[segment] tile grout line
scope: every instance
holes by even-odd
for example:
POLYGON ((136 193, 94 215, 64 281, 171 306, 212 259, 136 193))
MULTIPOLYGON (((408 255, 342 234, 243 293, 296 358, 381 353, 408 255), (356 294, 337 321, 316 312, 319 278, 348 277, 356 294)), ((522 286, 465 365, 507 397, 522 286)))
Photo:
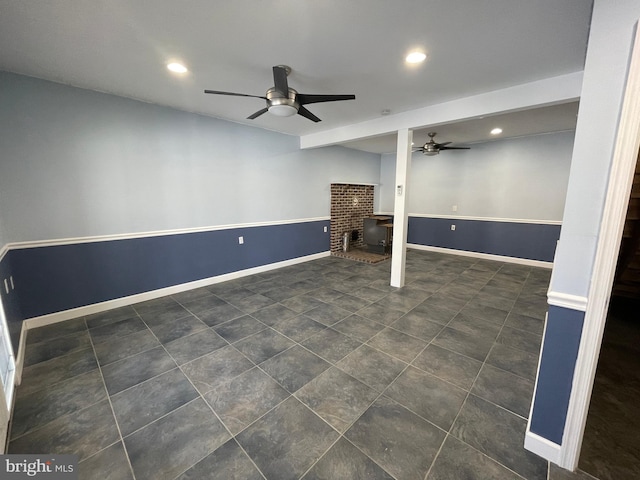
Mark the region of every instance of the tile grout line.
MULTIPOLYGON (((163 343, 156 337, 156 338, 164 350, 167 355, 172 359, 182 374, 188 381, 192 386, 198 395, 197 397, 192 400, 169 412, 149 423, 139 428, 137 431, 141 430, 167 416, 175 412, 185 406, 197 400, 197 399, 201 399, 214 416, 220 423, 230 436, 242 450, 254 465, 259 473, 264 477, 261 470, 255 464, 251 458, 244 449, 235 438, 235 437, 222 420, 209 404, 204 397, 204 395, 195 385, 189 376, 182 371, 182 366, 178 364, 171 354, 167 351, 163 343)), ((178 474, 175 478, 179 477, 181 475, 187 471, 192 468, 211 454, 216 450, 214 449, 213 451, 209 452, 186 469, 178 474)), ((155 333, 147 326, 153 335, 155 336, 155 333)), ((228 341, 226 346, 232 346, 228 341)), ((132 432, 128 435, 131 435, 136 432, 132 432)), ((237 349, 234 350, 238 351, 237 349)))
MULTIPOLYGON (((349 430, 368 410, 374 403, 380 399, 389 388, 390 386, 394 384, 397 380, 408 368, 412 366, 412 362, 424 351, 431 342, 428 342, 414 357, 411 362, 406 362, 403 360, 399 359, 396 357, 389 355, 389 354, 378 349, 377 348, 367 344, 367 342, 371 340, 371 338, 373 338, 381 332, 376 333, 376 334, 371 336, 368 340, 364 342, 358 347, 353 351, 356 351, 361 348, 362 348, 363 345, 367 345, 368 347, 376 350, 382 353, 398 360, 406 364, 405 365, 405 366, 394 378, 384 389, 382 389, 378 395, 361 414, 356 417, 345 429, 344 433, 342 433, 340 435, 338 439, 334 444, 341 438, 343 438, 348 441, 362 453, 368 458, 385 471, 391 475, 388 471, 381 466, 373 459, 363 451, 356 445, 351 442, 344 434, 345 433, 349 431, 349 430)), ((444 445, 444 440, 446 440, 447 432, 445 431, 440 427, 429 420, 414 412, 409 408, 404 405, 401 404, 392 399, 390 399, 394 402, 401 406, 401 407, 414 414, 420 418, 424 420, 438 429, 444 432, 445 436, 441 445, 440 444, 440 448, 441 450, 443 443, 444 445)), ((434 463, 440 450, 438 450, 432 461, 431 465, 434 463)), ((318 459, 305 473, 305 474, 312 469, 315 464, 320 460, 318 459)), ((403 316, 407 314, 415 308, 414 306, 413 308, 406 312, 403 316)), ((440 330, 441 331, 447 326, 445 325, 444 324, 440 330)), ((323 454, 323 456, 327 454, 331 447, 323 454)), ((385 327, 381 331, 388 327, 390 327, 390 325, 385 325, 385 327)), ((359 382, 363 383, 365 383, 361 381, 356 378, 359 382)), ((369 388, 373 388, 371 386, 367 385, 369 388)), ((377 323, 380 323, 373 320, 371 320, 377 323)), ((451 283, 450 281, 446 284, 451 283)), ((355 378, 353 375, 352 378, 355 378)), ((398 318, 396 321, 399 320, 398 318)), ((350 354, 353 353, 352 351, 350 354)), ((338 368, 339 370, 339 367, 335 367, 338 368)), ((431 467, 428 469, 430 470, 431 467)), ((347 375, 349 375, 348 372, 347 375)), ((444 286, 447 284, 443 285, 444 286)), ((382 299, 384 298, 383 296, 382 299)), ((372 389, 375 390, 377 389, 372 389)))
MULTIPOLYGON (((445 433, 445 436, 438 450, 434 456, 432 461, 424 476, 424 480, 426 480, 430 474, 433 468, 437 461, 439 456, 450 433, 449 433, 455 424, 469 396, 474 383, 475 379, 474 379, 466 393, 465 398, 462 402, 460 407, 449 428, 445 433)), ((464 308, 471 300, 470 298, 458 311, 440 331, 438 334, 438 336, 464 308)), ((486 283, 485 281, 485 285, 493 278, 495 277, 496 271, 486 283)), ((430 346, 436 337, 437 339, 437 334, 429 343, 430 346)), ((482 368, 481 366, 476 375, 476 379, 482 368)), ((470 266, 476 265, 478 263, 477 261, 470 266)), ((428 347, 425 347, 424 351, 428 347)))
MULTIPOLYGON (((428 480, 427 479, 441 452, 445 442, 448 436, 451 435, 451 431, 459 417, 462 411, 481 372, 485 364, 491 349, 487 353, 484 360, 468 390, 459 410, 458 411, 447 432, 443 441, 430 466, 425 475, 424 480, 428 480)), ((487 281, 485 285, 495 277, 502 268, 501 266, 487 281)), ((507 468, 495 459, 484 454, 489 458, 506 468, 507 468)), ((453 437, 467 445, 467 443, 460 439, 452 435, 453 437)), ((499 332, 496 336, 496 340, 499 336, 499 332)), ((472 300, 470 299, 465 306, 472 300)), ((472 265, 475 265, 479 262, 477 262, 472 265)), ((449 323, 453 320, 452 318, 449 323)), ((519 290, 521 291, 523 287, 519 290)), ((470 445, 471 448, 474 448, 470 445)), ((462 311, 463 307, 460 311, 462 311)), ((506 316, 505 321, 506 323, 506 316)))
POLYGON ((99 363, 93 340, 89 332, 89 328, 85 316, 84 320, 87 331, 97 366, 103 385, 112 415, 118 434, 120 443, 122 444, 123 450, 133 479, 135 480, 136 476, 130 458, 119 423, 115 414, 115 412, 102 370, 100 363, 99 363))
MULTIPOLYGON (((306 403, 300 400, 292 394, 295 398, 311 412, 339 434, 337 439, 327 449, 302 475, 300 478, 304 477, 331 449, 341 438, 343 438, 350 443, 362 453, 370 460, 384 471, 393 476, 373 459, 347 438, 345 435, 350 429, 368 410, 384 393, 388 386, 383 389, 378 394, 369 404, 344 430, 344 432, 339 431, 325 420, 317 413, 310 408, 306 403)), ((343 372, 369 388, 377 392, 377 390, 358 379, 345 372, 343 372)), ((405 371, 408 366, 399 373, 389 385, 390 385, 405 371)), ((360 346, 356 350, 362 347, 364 343, 360 346)), ((335 367, 341 371, 342 371, 339 367, 335 367)), ((402 404, 401 407, 406 408, 402 404)))
MULTIPOLYGON (((369 405, 369 407, 362 412, 355 420, 353 420, 345 430, 345 432, 359 419, 373 403, 379 399, 389 387, 390 386, 395 382, 400 375, 410 367, 408 366, 412 366, 411 364, 417 357, 431 342, 430 342, 416 355, 412 361, 412 362, 404 362, 402 359, 401 361, 406 364, 406 365, 403 370, 399 373, 389 385, 384 389, 382 391, 369 405)), ((357 350, 363 346, 361 345, 366 345, 386 355, 388 355, 387 353, 380 350, 367 344, 366 342, 367 342, 373 338, 378 334, 381 332, 379 332, 374 335, 371 336, 367 341, 363 342, 362 343, 356 350, 357 350)), ((335 430, 336 429, 321 418, 323 417, 321 417, 307 406, 304 402, 301 402, 309 411, 319 418, 325 423, 335 430)), ((414 414, 418 415, 421 419, 422 418, 429 423, 433 425, 437 428, 441 430, 442 430, 441 428, 434 424, 432 424, 432 422, 417 414, 410 409, 404 406, 401 406, 414 414)), ((314 462, 305 473, 305 474, 310 470, 311 470, 316 463, 325 455, 327 454, 331 447, 329 447, 319 459, 314 462)), ((344 435, 343 433, 337 432, 339 433, 339 437, 336 440, 332 445, 334 445, 338 442, 340 438, 344 438, 348 441, 349 441, 344 435)), ((325 325, 328 328, 332 327, 344 319, 342 319, 329 326, 325 325)), ((381 331, 389 327, 390 327, 390 325, 386 325, 381 323, 380 324, 384 326, 384 327, 381 331)), ((372 461, 374 460, 370 458, 370 457, 363 452, 362 452, 364 455, 372 461)), ((293 396, 295 398, 299 401, 300 401, 295 395, 296 392, 290 395, 293 396)), ((448 434, 449 433, 445 431, 445 441, 448 434)), ((297 342, 294 341, 296 344, 302 346, 304 349, 305 347, 297 342)), ((456 314, 460 312, 464 307, 464 306, 460 308, 460 309, 456 314)), ((445 324, 441 329, 440 331, 442 331, 446 326, 445 324)), ((333 366, 335 366, 336 365, 331 362, 328 362, 333 366)), ((403 315, 403 316, 410 312, 412 309, 409 310, 409 311, 404 314, 403 315)), ((448 325, 453 318, 455 318, 455 314, 454 317, 446 324, 448 325)), ((266 412, 261 418, 270 412, 266 412)), ((433 462, 435 462, 436 457, 437 459, 437 453, 436 455, 433 462)), ((260 419, 256 419, 252 424, 259 420, 260 419)), ((473 297, 466 302, 469 303, 473 297)), ((444 439, 442 444, 440 448, 442 448, 443 443, 444 444, 444 439)), ((356 378, 356 380, 362 383, 361 381, 356 378)), ((375 323, 380 323, 376 321, 374 320, 373 320, 375 323)), ((285 352, 280 352, 278 355, 279 355, 285 352)), ((356 312, 352 312, 352 316, 354 313, 358 313, 356 312)), ((251 425, 249 425, 244 428, 247 428, 251 425)), ((261 371, 263 371, 259 366, 257 367, 260 368, 261 371)), ((489 280, 486 280, 488 281, 484 283, 486 284, 489 280)), ((310 352, 314 354, 316 353, 314 352, 310 352)), ((357 339, 355 340, 362 341, 358 339, 357 339)), ((447 285, 446 283, 443 287, 447 285)), ((480 371, 479 369, 478 376, 480 371)), ((350 338, 354 338, 356 337, 352 337, 350 338)), ((346 374, 350 376, 352 375, 346 374)), ((373 462, 377 464, 375 461, 373 462)), ((451 283, 451 280, 450 282, 447 283, 451 283)), ((268 377, 272 378, 271 376, 268 377)), ((460 387, 455 386, 458 388, 460 387)), ((270 411, 273 410, 272 408, 270 411)), ((495 461, 494 459, 491 460, 495 461)), ((264 372, 265 374, 267 373, 265 372, 264 372)), ((495 277, 495 272, 494 275, 495 277)), ((344 293, 347 294, 349 293, 344 293)), ((347 318, 349 317, 344 317, 347 318)), ((496 337, 497 339, 497 334, 496 337)), ((418 337, 413 337, 416 338, 418 337)), ((291 348, 294 346, 290 347, 291 348)), ((278 406, 274 407, 275 408, 278 406)), ((383 296, 382 298, 384 298, 383 296)), ((400 318, 402 318, 401 316, 400 318)), ((280 333, 279 331, 278 333, 280 333)), ((339 333, 341 333, 340 331, 339 333)), ((404 333, 403 331, 402 333, 404 333)), ((288 336, 287 338, 289 338, 288 336)), ((293 340, 292 338, 291 340, 293 340)), ((353 353, 352 351, 351 353, 353 353)), ((272 356, 271 358, 273 358, 272 356)), ((337 368, 339 368, 338 366, 337 368)), ((415 366, 414 368, 416 368, 415 366)), ((426 373, 428 373, 427 371, 426 373)), ((354 378, 353 376, 352 378, 354 378)), ((447 383, 449 383, 448 381, 447 383)), ((360 450, 359 448, 358 450, 360 450)), ((488 458, 490 458, 489 456, 488 458)), ((492 277, 493 279, 493 276, 492 277)), ((435 336, 434 337, 435 339, 435 336)), ((484 366, 484 363, 483 364, 484 366)), ((467 396, 468 398, 468 395, 467 396)), ((466 399, 465 400, 466 402, 466 399)), ((455 420, 454 421, 455 423, 455 420)), ((452 424, 453 426, 453 423, 452 424)))
MULTIPOLYGON (((280 405, 290 398, 294 398, 299 402, 310 412, 316 417, 318 418, 324 423, 330 427, 330 428, 338 433, 338 437, 336 439, 325 451, 317 460, 310 465, 310 467, 301 475, 303 476, 315 466, 320 460, 322 458, 326 455, 329 451, 340 439, 345 438, 345 440, 349 441, 346 437, 344 437, 344 433, 342 433, 339 431, 325 420, 318 414, 309 407, 306 403, 302 401, 295 395, 295 393, 305 386, 303 386, 295 392, 291 393, 289 392, 285 389, 289 395, 289 396, 267 411, 259 417, 254 420, 249 424, 244 427, 238 434, 239 434, 249 428, 254 424, 274 410, 280 405)), ((314 355, 317 356, 325 361, 331 365, 330 367, 324 370, 321 374, 332 368, 332 367, 337 368, 341 371, 343 371, 332 362, 318 355, 314 352, 313 352, 300 343, 283 334, 272 327, 268 325, 266 327, 271 328, 278 333, 281 334, 295 343, 293 345, 282 352, 281 352, 266 360, 265 361, 269 360, 270 358, 274 358, 284 353, 289 350, 295 346, 299 346, 308 351, 314 355)), ((357 417, 345 428, 345 432, 358 420, 375 401, 383 395, 383 391, 378 394, 378 395, 373 401, 369 403, 369 404, 358 417, 357 417)), ((281 384, 265 371, 264 371, 260 365, 265 362, 261 362, 260 364, 256 364, 252 361, 253 362, 255 366, 252 368, 257 368, 271 379, 273 380, 279 385, 281 384)), ((256 467, 263 476, 262 472, 257 466, 253 460, 239 443, 236 439, 236 443, 238 443, 242 449, 256 467)), ((367 386, 368 388, 372 388, 371 387, 365 384, 360 380, 350 375, 345 372, 343 372, 360 383, 367 386)), ((321 324, 323 325, 327 328, 331 328, 334 325, 340 322, 345 319, 341 319, 331 325, 321 324)), ((363 452, 361 452, 375 464, 381 468, 383 468, 376 463, 378 462, 376 462, 363 452)), ((360 346, 356 348, 356 350, 362 347, 367 342, 362 342, 360 346)), ((306 341, 307 339, 312 337, 313 335, 302 340, 302 341, 306 341)), ((321 300, 318 300, 328 305, 331 305, 321 300)), ((228 383, 234 380, 230 379, 227 383, 228 383)), ((380 352, 386 355, 389 355, 384 352, 380 352)), ((409 366, 407 365, 408 366, 404 368, 406 369, 409 366)), ((250 336, 249 337, 245 337, 245 338, 249 338, 250 336)), ((235 439, 235 436, 232 437, 235 439)), ((354 338, 356 337, 352 337, 350 338, 354 338)), ((234 379, 236 378, 238 377, 234 377, 234 379)), ((348 318, 348 315, 347 317, 344 318, 348 318)), ((374 390, 375 392, 375 389, 371 389, 374 390)), ((387 470, 382 469, 385 471, 387 470)), ((322 332, 317 332, 320 333, 322 332)), ((340 333, 342 332, 337 332, 340 333)), ((405 363, 407 362, 402 362, 405 363)))
MULTIPOLYGON (((241 444, 237 441, 236 436, 238 435, 267 415, 274 410, 279 406, 290 398, 294 398, 307 408, 308 408, 305 404, 298 399, 294 395, 284 388, 283 389, 287 392, 288 396, 268 410, 261 415, 250 423, 244 426, 244 428, 234 435, 227 426, 218 415, 210 404, 206 400, 203 393, 194 385, 189 376, 184 373, 180 365, 177 366, 183 374, 189 381, 202 399, 215 416, 225 428, 233 440, 239 447, 254 466, 263 478, 266 478, 261 470, 252 458, 241 444)), ((243 352, 234 347, 234 349, 250 361, 254 366, 247 370, 234 377, 227 380, 222 384, 228 384, 248 371, 255 369, 257 369, 281 386, 279 382, 261 368, 260 364, 265 362, 256 363, 250 358, 246 356, 243 352)), ((269 358, 273 358, 289 350, 299 344, 294 341, 294 344, 289 347, 283 351, 269 358)), ((188 468, 183 472, 181 472, 178 476, 187 471, 205 458, 213 452, 209 452, 208 454, 188 468)), ((270 326, 262 322, 250 314, 244 314, 251 316, 255 320, 263 324, 267 327, 275 331, 279 334, 281 333, 274 329, 270 326)), ((239 341, 246 339, 258 334, 261 332, 257 332, 253 334, 238 340, 239 341)), ((282 335, 286 338, 293 341, 293 339, 291 339, 285 335, 282 335)), ((228 345, 233 347, 233 345, 225 339, 227 341, 228 345)), ((320 418, 316 413, 312 411, 312 413, 320 418)), ((184 363, 191 363, 191 361, 184 363)), ((280 302, 276 302, 277 305, 280 302)), ((227 323, 226 321, 222 323, 227 323)), ((321 420, 324 422, 324 419, 321 420)))
MULTIPOLYGON (((101 399, 85 406, 75 411, 69 412, 58 416, 50 420, 45 423, 35 426, 29 430, 26 431, 15 437, 10 439, 10 443, 25 436, 41 430, 49 425, 53 422, 61 418, 68 417, 86 410, 104 401, 104 399, 101 399)), ((70 378, 64 381, 59 382, 54 385, 58 385, 67 381, 79 377, 90 374, 94 371, 92 370, 70 378)))
MULTIPOLYGON (((487 354, 470 387, 460 409, 451 425, 447 434, 452 436, 466 445, 467 445, 475 450, 479 451, 474 447, 463 440, 451 434, 451 430, 455 424, 461 412, 468 399, 472 394, 471 392, 484 367, 486 364, 486 360, 488 357, 495 344, 495 341, 487 354)), ((481 453, 508 470, 512 471, 510 468, 504 465, 496 459, 489 456, 483 452, 479 452, 481 453)), ((503 409, 508 412, 516 415, 520 418, 524 418, 505 408, 495 404, 481 397, 477 397, 482 399, 485 401, 503 409)), ((434 459, 434 460, 425 477, 426 480, 440 452, 440 450, 434 459)), ((506 323, 506 319, 511 312, 511 309, 505 318, 505 320, 499 332, 496 337, 496 341, 499 336, 505 323, 506 323)), ((519 290, 518 297, 523 290, 526 280, 525 280, 519 290)), ((503 268, 501 267, 494 275, 492 278, 503 268)), ((548 463, 547 466, 547 474, 549 470, 548 463)), ((527 277, 528 279, 529 274, 528 272, 527 277)))

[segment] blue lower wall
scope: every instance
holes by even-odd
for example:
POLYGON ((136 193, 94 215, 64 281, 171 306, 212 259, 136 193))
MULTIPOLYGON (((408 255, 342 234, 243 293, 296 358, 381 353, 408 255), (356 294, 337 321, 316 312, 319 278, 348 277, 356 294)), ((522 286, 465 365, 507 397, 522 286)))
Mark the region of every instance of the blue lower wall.
POLYGON ((584 320, 584 312, 554 306, 550 306, 546 325, 545 340, 542 351, 530 427, 531 432, 541 436, 557 444, 562 444, 562 439, 568 408, 578 351, 584 320))
POLYGON ((552 262, 561 227, 557 225, 457 219, 453 218, 439 218, 409 217, 408 228, 408 242, 414 244, 519 258, 542 261, 552 262), (451 225, 455 225, 457 230, 451 231, 451 225))
POLYGON ((329 221, 314 221, 291 224, 273 225, 139 238, 10 250, 9 254, 21 311, 22 319, 48 314, 242 270, 328 251, 330 247, 329 233, 323 232, 323 227, 329 227, 329 221), (238 236, 244 236, 244 245, 239 245, 238 236))

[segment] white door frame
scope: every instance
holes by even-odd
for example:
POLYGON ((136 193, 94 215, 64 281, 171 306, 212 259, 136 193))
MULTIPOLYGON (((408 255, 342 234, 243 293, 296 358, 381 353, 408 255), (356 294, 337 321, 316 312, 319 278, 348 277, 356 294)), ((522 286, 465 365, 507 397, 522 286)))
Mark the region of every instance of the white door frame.
POLYGON ((615 143, 602 219, 599 232, 582 334, 580 342, 562 442, 558 457, 558 464, 562 467, 571 470, 577 468, 605 324, 618 256, 640 144, 640 42, 637 35, 633 48, 615 143))
POLYGON ((8 371, 5 384, 0 380, 0 454, 5 453, 8 429, 11 416, 11 412, 13 404, 15 385, 15 360, 7 323, 1 299, 0 300, 0 334, 2 337, 2 343, 5 348, 0 350, 0 355, 6 355, 6 360, 8 367, 8 371))

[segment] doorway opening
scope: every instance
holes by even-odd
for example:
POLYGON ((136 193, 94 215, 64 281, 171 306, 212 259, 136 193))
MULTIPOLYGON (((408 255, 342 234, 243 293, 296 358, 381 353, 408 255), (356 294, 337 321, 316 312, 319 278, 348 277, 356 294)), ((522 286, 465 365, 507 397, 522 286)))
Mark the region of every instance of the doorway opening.
POLYGON ((601 348, 583 440, 579 463, 580 469, 602 480, 629 478, 640 478, 640 418, 637 414, 637 400, 640 396, 640 302, 640 162, 637 161, 618 259, 601 348))

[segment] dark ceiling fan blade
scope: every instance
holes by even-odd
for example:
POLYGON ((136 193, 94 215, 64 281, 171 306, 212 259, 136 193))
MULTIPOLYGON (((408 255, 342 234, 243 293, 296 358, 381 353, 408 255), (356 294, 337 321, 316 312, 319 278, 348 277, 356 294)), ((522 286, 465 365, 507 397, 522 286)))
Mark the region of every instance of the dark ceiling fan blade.
POLYGON ((439 150, 445 150, 462 149, 470 149, 470 147, 445 147, 447 146, 439 148, 439 150))
POLYGON ((264 108, 247 117, 247 119, 254 119, 267 112, 268 110, 268 108, 264 108))
POLYGON ((282 66, 273 66, 274 87, 276 91, 282 95, 283 97, 288 98, 289 94, 289 90, 287 78, 287 70, 282 66))
POLYGON ((337 101, 350 100, 354 100, 356 95, 341 95, 303 94, 299 93, 296 97, 296 99, 300 105, 316 103, 337 101))
POLYGON ((261 96, 246 94, 237 93, 221 91, 209 90, 204 90, 204 93, 209 94, 225 95, 232 96, 240 96, 245 97, 260 98, 266 100, 267 98, 263 96, 261 96))
POLYGON ((453 142, 449 141, 447 142, 440 143, 436 143, 434 144, 438 147, 443 147, 448 145, 452 143, 453 142))
POLYGON ((298 114, 303 116, 304 117, 317 123, 321 121, 321 119, 316 116, 303 106, 300 106, 298 110, 298 114))

